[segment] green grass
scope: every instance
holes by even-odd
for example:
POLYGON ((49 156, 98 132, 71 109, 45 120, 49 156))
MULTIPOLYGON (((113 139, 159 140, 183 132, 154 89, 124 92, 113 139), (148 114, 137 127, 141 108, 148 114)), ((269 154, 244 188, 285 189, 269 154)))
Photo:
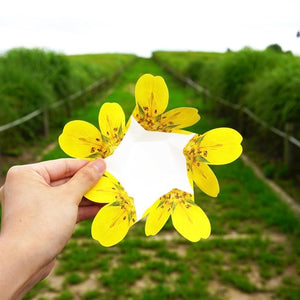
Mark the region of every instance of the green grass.
POLYGON ((100 294, 101 295, 99 291, 97 290, 89 290, 91 291, 87 291, 83 294, 81 299, 84 300, 99 299, 100 294))
POLYGON ((81 275, 78 275, 80 274, 74 272, 75 273, 70 273, 69 275, 65 277, 64 284, 65 284, 68 285, 66 284, 75 285, 80 283, 85 280, 84 279, 81 275))
POLYGON ((123 70, 126 65, 132 63, 136 59, 135 55, 128 54, 109 53, 105 54, 93 54, 77 55, 73 55, 67 56, 71 62, 78 62, 84 65, 93 66, 97 68, 97 72, 101 72, 102 76, 109 77, 113 74, 112 70, 116 71, 119 70, 123 70))
MULTIPOLYGON (((300 252, 300 221, 287 206, 239 160, 229 165, 213 167, 221 186, 219 198, 209 198, 196 188, 195 193, 196 201, 207 214, 212 223, 212 235, 209 239, 194 243, 188 242, 177 233, 169 220, 157 237, 144 237, 144 222, 139 222, 131 228, 126 238, 119 244, 110 248, 103 247, 91 238, 90 233, 91 221, 83 222, 77 226, 73 237, 59 257, 54 276, 63 276, 63 286, 53 286, 46 280, 42 289, 38 286, 27 298, 42 297, 44 292, 51 289, 60 297, 69 297, 63 294, 63 287, 72 293, 77 285, 84 285, 88 278, 94 278, 96 289, 88 286, 79 293, 82 299, 225 299, 229 289, 256 299, 258 293, 277 299, 298 299, 300 295, 300 266, 298 259, 300 252), (279 280, 275 286, 271 284, 274 279, 279 280)), ((129 116, 135 105, 133 91, 134 84, 140 75, 147 72, 165 77, 170 93, 170 108, 186 105, 198 107, 202 118, 199 123, 192 128, 195 132, 202 133, 215 127, 228 125, 225 119, 213 119, 199 96, 195 96, 193 90, 178 83, 151 60, 140 59, 137 63, 119 77, 105 100, 119 102, 129 116)), ((90 105, 78 112, 78 117, 96 124, 100 102, 90 105)), ((65 157, 57 147, 45 158, 65 157)))
POLYGON ((65 290, 61 292, 55 299, 56 300, 70 300, 74 299, 73 293, 72 292, 68 290, 65 290))

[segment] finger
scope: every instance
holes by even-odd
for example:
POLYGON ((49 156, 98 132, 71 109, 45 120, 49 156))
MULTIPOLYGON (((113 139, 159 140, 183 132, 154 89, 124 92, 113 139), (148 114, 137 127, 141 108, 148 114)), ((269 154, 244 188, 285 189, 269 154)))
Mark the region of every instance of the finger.
POLYGON ((47 161, 31 165, 31 167, 43 177, 49 183, 61 180, 62 179, 73 176, 78 170, 82 168, 89 163, 89 161, 80 159, 75 159, 70 158, 66 159, 59 159, 47 161))
POLYGON ((75 201, 78 206, 82 199, 83 195, 95 185, 101 177, 105 171, 106 167, 104 160, 98 159, 89 163, 78 171, 68 182, 60 187, 66 188, 71 199, 75 200, 75 201))
POLYGON ((105 204, 101 204, 103 205, 99 205, 89 206, 79 207, 77 219, 77 223, 82 221, 90 219, 95 217, 99 211, 105 204))
POLYGON ((70 180, 71 178, 72 177, 67 177, 59 180, 53 181, 49 184, 53 187, 58 186, 59 186, 64 184, 70 180))

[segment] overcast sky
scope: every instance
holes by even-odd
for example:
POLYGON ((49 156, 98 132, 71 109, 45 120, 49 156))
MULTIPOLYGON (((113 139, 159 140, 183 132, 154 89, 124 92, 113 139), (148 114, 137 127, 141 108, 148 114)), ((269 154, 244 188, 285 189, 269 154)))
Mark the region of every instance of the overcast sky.
POLYGON ((300 39, 295 36, 300 29, 300 0, 185 0, 181 1, 173 0, 153 0, 149 1, 137 0, 71 0, 0 0, 0 52, 16 47, 36 47, 49 49, 69 54, 118 52, 133 53, 143 56, 150 56, 152 51, 159 50, 187 50, 225 52, 228 48, 232 50, 238 50, 246 46, 256 49, 265 49, 269 44, 278 43, 285 51, 290 50, 294 53, 300 55, 300 39))

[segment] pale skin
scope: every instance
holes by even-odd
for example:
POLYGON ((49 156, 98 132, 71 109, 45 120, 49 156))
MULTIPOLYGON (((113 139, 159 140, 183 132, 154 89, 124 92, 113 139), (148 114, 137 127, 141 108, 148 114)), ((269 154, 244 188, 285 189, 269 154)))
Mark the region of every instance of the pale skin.
POLYGON ((2 214, 0 238, 0 295, 2 300, 15 299, 20 299, 38 282, 46 277, 53 268, 57 257, 71 237, 77 222, 94 217, 100 209, 100 205, 89 201, 82 196, 101 178, 105 170, 105 162, 100 159, 90 162, 78 159, 61 159, 29 165, 12 167, 8 172, 5 183, 0 190, 0 201, 2 208, 2 214))

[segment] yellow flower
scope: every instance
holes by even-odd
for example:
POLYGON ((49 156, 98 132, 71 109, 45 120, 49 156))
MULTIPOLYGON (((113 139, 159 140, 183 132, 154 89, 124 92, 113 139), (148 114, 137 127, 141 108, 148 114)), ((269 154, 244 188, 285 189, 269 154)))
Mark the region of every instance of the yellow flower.
POLYGON ((213 172, 208 165, 218 165, 227 164, 237 159, 242 154, 242 148, 241 144, 242 140, 242 136, 235 130, 230 128, 218 128, 209 131, 201 135, 196 134, 189 142, 184 149, 184 153, 187 161, 187 169, 190 180, 193 180, 200 189, 207 194, 213 197, 217 196, 219 192, 219 184, 217 179, 213 172))
POLYGON ((61 135, 59 137, 59 144, 62 150, 67 154, 72 157, 87 159, 104 158, 112 154, 121 141, 126 131, 125 124, 125 116, 122 107, 116 103, 104 103, 99 112, 98 119, 100 130, 93 125, 85 121, 78 120, 72 121, 66 124, 61 135))
POLYGON ((145 232, 147 236, 157 234, 171 215, 174 228, 188 240, 195 242, 209 237, 211 230, 210 222, 201 208, 195 204, 193 194, 193 181, 206 193, 211 196, 217 196, 219 192, 219 185, 216 177, 208 164, 216 165, 230 163, 239 157, 242 151, 241 142, 243 137, 236 131, 229 128, 220 128, 208 131, 202 135, 181 135, 191 133, 183 129, 200 121, 197 109, 188 107, 178 108, 165 112, 168 105, 169 93, 163 77, 146 74, 139 78, 135 91, 136 104, 133 114, 134 119, 125 126, 125 115, 120 105, 116 103, 106 103, 102 105, 98 117, 99 129, 90 123, 78 120, 67 123, 59 139, 60 148, 67 154, 73 157, 91 160, 99 157, 106 158, 108 170, 116 175, 122 182, 130 194, 129 196, 119 181, 107 171, 95 186, 86 193, 85 197, 95 202, 107 204, 97 213, 92 224, 92 237, 105 247, 113 246, 121 241, 143 213, 146 207, 149 207, 144 214, 147 218, 145 226, 145 232), (170 172, 184 174, 177 181, 177 176, 173 176, 169 182, 163 180, 170 177, 170 172), (158 165, 154 163, 159 155, 163 157, 162 161, 158 165), (145 146, 149 141, 156 143, 154 147, 145 146), (127 131, 127 135, 118 150, 114 152, 121 142, 127 131), (141 164, 144 165, 145 173, 141 176, 141 164), (128 157, 134 159, 133 163, 128 164, 128 157), (167 132, 172 134, 150 132, 155 131, 167 132), (170 156, 174 159, 165 164, 170 156), (149 185, 152 193, 145 196, 149 191, 149 185), (145 154, 141 160, 139 153, 145 154), (187 174, 185 170, 185 162, 187 166, 187 174), (174 164, 176 169, 170 170, 174 164), (144 185, 136 183, 141 181, 144 185), (156 192, 156 196, 150 197, 156 192))
POLYGON ((168 105, 169 95, 167 86, 163 78, 159 76, 154 76, 150 74, 144 74, 137 82, 135 89, 136 106, 132 114, 144 129, 152 131, 183 133, 190 133, 181 129, 187 127, 188 127, 196 123, 200 120, 197 109, 188 107, 176 108, 164 113, 168 105))
POLYGON ((133 199, 126 192, 120 182, 113 176, 109 173, 105 172, 101 179, 85 196, 87 198, 95 202, 102 203, 109 203, 100 210, 94 219, 92 225, 92 237, 105 247, 110 247, 120 242, 126 235, 129 229, 136 221, 136 213, 133 199))
POLYGON ((209 237, 211 232, 211 226, 208 218, 201 208, 194 203, 193 195, 174 188, 173 190, 161 197, 146 211, 145 215, 148 215, 146 220, 145 229, 146 236, 155 235, 160 231, 171 215, 173 225, 178 232, 184 237, 192 242, 196 242, 203 238, 205 239, 209 237))

